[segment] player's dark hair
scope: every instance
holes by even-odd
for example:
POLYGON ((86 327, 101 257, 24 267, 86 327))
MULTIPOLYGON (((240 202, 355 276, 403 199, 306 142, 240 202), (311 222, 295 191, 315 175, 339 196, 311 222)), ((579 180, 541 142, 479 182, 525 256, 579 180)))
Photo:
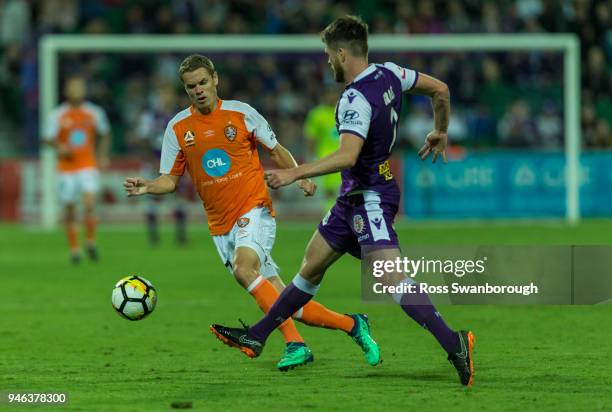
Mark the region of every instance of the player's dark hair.
POLYGON ((322 40, 328 47, 336 49, 342 47, 346 47, 353 55, 363 57, 367 56, 368 50, 367 35, 368 37, 368 25, 359 17, 351 15, 346 15, 337 19, 325 28, 321 33, 322 40))
POLYGON ((214 63, 207 57, 202 55, 194 54, 196 55, 191 55, 185 58, 181 63, 178 71, 181 82, 183 79, 183 74, 187 72, 191 72, 196 70, 200 68, 205 68, 208 72, 211 77, 215 72, 214 63))

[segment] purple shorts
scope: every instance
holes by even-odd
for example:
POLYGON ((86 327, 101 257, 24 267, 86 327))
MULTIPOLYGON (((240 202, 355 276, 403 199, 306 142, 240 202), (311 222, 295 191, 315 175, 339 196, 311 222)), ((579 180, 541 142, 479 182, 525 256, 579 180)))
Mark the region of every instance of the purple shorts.
POLYGON ((398 201, 385 201, 377 192, 367 192, 362 194, 340 196, 332 208, 318 225, 318 231, 333 249, 342 253, 348 252, 355 257, 361 259, 361 248, 365 246, 375 247, 384 246, 395 246, 399 247, 397 235, 393 227, 394 219, 398 209, 398 201))

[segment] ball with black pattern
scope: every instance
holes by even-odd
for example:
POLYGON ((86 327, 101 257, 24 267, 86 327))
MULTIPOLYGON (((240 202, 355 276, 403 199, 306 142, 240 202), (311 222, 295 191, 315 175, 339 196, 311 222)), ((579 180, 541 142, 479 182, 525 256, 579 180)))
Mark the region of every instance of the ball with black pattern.
POLYGON ((153 311, 156 305, 157 299, 157 292, 151 282, 140 276, 131 275, 121 279, 116 283, 112 293, 111 301, 113 306, 117 313, 126 319, 134 321, 143 319, 153 311))

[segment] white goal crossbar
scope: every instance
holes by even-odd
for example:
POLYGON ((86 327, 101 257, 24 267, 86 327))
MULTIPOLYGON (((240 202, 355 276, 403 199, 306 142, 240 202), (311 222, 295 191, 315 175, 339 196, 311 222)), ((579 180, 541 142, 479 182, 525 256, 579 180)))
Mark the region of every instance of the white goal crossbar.
MULTIPOLYGON (((581 133, 579 121, 580 107, 580 42, 574 34, 462 34, 458 35, 418 35, 408 36, 386 35, 369 35, 369 49, 374 52, 406 52, 483 51, 558 51, 564 54, 564 121, 566 169, 566 221, 572 225, 580 221, 579 190, 579 161, 581 141, 581 133)), ((106 52, 111 53, 194 52, 323 52, 323 44, 317 35, 139 35, 48 35, 42 38, 39 47, 39 77, 40 81, 39 122, 41 133, 51 111, 58 103, 58 55, 63 52, 106 52)), ((55 180, 55 154, 51 148, 41 147, 42 186, 41 223, 45 228, 52 228, 57 224, 58 214, 55 180)))

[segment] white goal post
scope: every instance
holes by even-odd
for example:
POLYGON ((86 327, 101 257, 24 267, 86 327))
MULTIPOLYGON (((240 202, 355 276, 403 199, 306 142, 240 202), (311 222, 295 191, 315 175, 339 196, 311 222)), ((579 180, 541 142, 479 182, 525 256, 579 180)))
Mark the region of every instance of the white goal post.
MULTIPOLYGON (((412 36, 380 35, 369 35, 370 52, 405 52, 412 51, 431 52, 454 51, 558 51, 564 54, 564 118, 566 170, 566 221, 572 225, 580 221, 579 190, 579 161, 581 141, 581 133, 579 121, 580 109, 580 44, 578 38, 571 34, 462 34, 458 35, 416 35, 412 36)), ((39 77, 40 81, 39 122, 41 134, 46 120, 51 111, 58 103, 58 55, 63 52, 90 52, 135 53, 198 51, 205 52, 323 52, 323 46, 319 37, 314 35, 95 35, 48 35, 42 38, 39 47, 39 77)), ((55 153, 50 147, 41 146, 41 158, 42 178, 41 225, 47 229, 57 225, 58 215, 55 180, 55 153)))

